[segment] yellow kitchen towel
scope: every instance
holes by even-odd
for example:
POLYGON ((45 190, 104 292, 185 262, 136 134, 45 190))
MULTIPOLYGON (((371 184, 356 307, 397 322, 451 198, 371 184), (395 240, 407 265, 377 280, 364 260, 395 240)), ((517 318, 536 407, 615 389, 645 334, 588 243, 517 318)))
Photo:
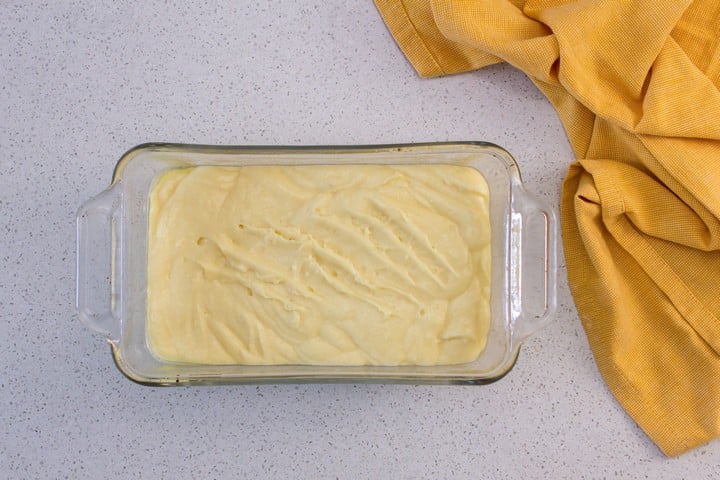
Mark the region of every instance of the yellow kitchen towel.
POLYGON ((525 72, 556 108, 579 160, 571 165, 563 186, 561 220, 569 282, 580 317, 601 374, 620 403, 664 452, 674 456, 720 435, 720 4, 717 0, 464 0, 375 0, 393 36, 421 76, 434 76, 463 72, 505 60, 525 72))

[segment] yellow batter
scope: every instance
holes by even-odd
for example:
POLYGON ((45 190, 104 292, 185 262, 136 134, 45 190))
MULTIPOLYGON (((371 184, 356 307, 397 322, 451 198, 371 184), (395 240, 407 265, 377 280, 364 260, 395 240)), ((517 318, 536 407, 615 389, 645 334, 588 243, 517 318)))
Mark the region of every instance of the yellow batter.
POLYGON ((471 167, 443 165, 409 166, 292 166, 198 167, 166 171, 157 179, 150 196, 147 340, 155 355, 164 360, 208 364, 426 365, 462 363, 474 360, 484 348, 489 327, 490 234, 487 181, 471 167))

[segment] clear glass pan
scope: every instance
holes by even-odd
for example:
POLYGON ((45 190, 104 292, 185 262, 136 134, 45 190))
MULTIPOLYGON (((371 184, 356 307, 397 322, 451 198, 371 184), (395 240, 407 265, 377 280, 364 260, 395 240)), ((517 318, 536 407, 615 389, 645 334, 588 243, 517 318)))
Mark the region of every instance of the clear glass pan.
POLYGON ((485 384, 499 379, 511 370, 516 361, 522 341, 546 324, 554 313, 556 304, 557 219, 553 209, 524 189, 516 162, 508 152, 493 144, 478 142, 450 143, 363 146, 277 147, 214 146, 170 144, 146 144, 133 148, 118 161, 110 187, 81 206, 77 216, 77 308, 80 319, 92 329, 102 334, 110 344, 115 364, 130 380, 149 385, 173 385, 304 382, 372 382, 428 384, 485 384), (148 203, 151 183, 162 171, 173 168, 206 165, 230 166, 253 165, 316 165, 320 164, 446 164, 470 166, 482 174, 489 184, 492 242, 491 326, 486 349, 474 362, 457 365, 379 367, 375 366, 243 365, 197 365, 162 362, 152 355, 145 336, 147 264, 148 203))

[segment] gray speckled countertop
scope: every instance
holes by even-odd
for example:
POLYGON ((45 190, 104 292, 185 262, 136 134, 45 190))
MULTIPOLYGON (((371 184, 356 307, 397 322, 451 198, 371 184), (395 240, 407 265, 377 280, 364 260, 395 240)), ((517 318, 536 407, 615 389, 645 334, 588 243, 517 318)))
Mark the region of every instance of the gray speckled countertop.
POLYGON ((108 186, 115 162, 130 146, 149 141, 219 144, 351 144, 484 139, 505 146, 518 159, 528 188, 557 205, 562 176, 573 155, 553 109, 522 73, 500 65, 477 72, 433 80, 419 79, 399 51, 370 1, 245 2, 3 1, 0 20, 0 426, 0 467, 4 478, 617 478, 715 478, 720 464, 720 442, 714 442, 675 459, 666 459, 616 403, 599 377, 567 288, 561 261, 559 311, 554 323, 526 342, 516 368, 500 382, 482 387, 367 385, 288 385, 158 389, 139 386, 126 380, 114 367, 106 343, 80 323, 74 311, 75 213, 79 204, 108 186))

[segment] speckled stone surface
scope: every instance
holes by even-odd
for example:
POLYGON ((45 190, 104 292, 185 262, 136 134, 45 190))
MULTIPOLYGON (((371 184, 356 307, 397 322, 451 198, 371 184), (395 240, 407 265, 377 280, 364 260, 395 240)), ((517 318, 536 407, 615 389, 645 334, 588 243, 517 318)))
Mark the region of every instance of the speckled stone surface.
POLYGON ((496 66, 477 72, 434 80, 419 79, 394 43, 371 2, 318 1, 238 2, 3 1, 0 18, 0 426, 0 468, 3 478, 277 478, 717 478, 720 462, 719 441, 667 460, 617 404, 599 377, 571 300, 561 263, 559 313, 553 323, 526 343, 517 366, 503 381, 484 387, 365 385, 307 385, 152 389, 129 382, 114 367, 106 343, 82 325, 74 312, 75 212, 79 205, 108 185, 115 162, 130 146, 149 141, 225 144, 349 144, 486 139, 506 147, 518 159, 528 188, 557 205, 563 174, 573 155, 553 110, 531 83, 510 66, 496 66))

